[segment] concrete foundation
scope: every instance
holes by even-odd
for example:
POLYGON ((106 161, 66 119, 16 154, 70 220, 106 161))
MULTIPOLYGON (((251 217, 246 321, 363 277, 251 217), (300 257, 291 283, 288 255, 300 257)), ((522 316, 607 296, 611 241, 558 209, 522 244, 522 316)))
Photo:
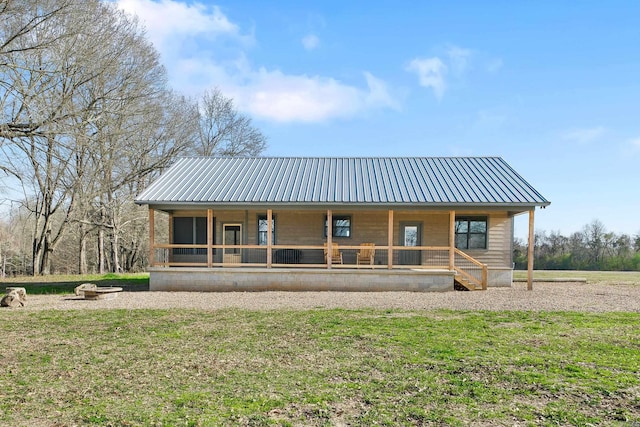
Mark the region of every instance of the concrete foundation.
POLYGON ((309 269, 277 268, 268 269, 264 268, 151 268, 150 272, 150 291, 187 291, 210 292, 253 291, 398 291, 433 292, 454 291, 454 273, 448 270, 434 269, 394 270, 309 269))
POLYGON ((513 270, 510 268, 502 268, 488 267, 488 287, 511 287, 513 280, 513 270))

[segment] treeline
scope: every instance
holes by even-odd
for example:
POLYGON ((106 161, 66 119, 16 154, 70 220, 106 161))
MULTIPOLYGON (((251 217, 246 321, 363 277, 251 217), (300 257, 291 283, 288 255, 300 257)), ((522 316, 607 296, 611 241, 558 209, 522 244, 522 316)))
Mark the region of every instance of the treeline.
MULTIPOLYGON (((601 221, 595 220, 578 231, 568 236, 556 232, 536 231, 535 236, 534 259, 534 268, 542 270, 591 270, 614 271, 640 271, 640 233, 633 235, 609 232, 601 221)), ((527 243, 520 239, 515 239, 514 246, 514 260, 516 269, 527 269, 527 243)))
POLYGON ((157 174, 177 157, 187 155, 223 155, 238 156, 259 155, 266 147, 266 137, 251 124, 250 119, 234 110, 233 102, 216 89, 206 92, 199 99, 189 99, 174 92, 170 87, 158 53, 146 37, 136 18, 121 12, 113 3, 96 0, 0 0, 0 199, 0 273, 37 275, 55 272, 120 272, 138 269, 146 264, 146 211, 134 205, 132 200, 157 174))

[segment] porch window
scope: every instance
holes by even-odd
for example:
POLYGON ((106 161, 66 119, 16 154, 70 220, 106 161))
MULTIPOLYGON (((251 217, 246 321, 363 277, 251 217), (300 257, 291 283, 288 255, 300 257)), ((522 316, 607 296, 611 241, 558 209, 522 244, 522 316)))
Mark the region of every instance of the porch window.
MULTIPOLYGON (((351 216, 332 216, 332 237, 351 237, 351 216)), ((325 215, 324 226, 324 237, 327 237, 327 218, 325 215)))
POLYGON ((487 217, 482 217, 470 216, 468 217, 456 217, 455 226, 455 244, 458 249, 487 249, 487 217))
MULTIPOLYGON (((207 217, 173 217, 173 244, 207 244, 207 217)), ((207 251, 206 248, 174 248, 173 251, 174 255, 180 255, 193 254, 206 255, 207 251)))
MULTIPOLYGON (((267 245, 268 226, 267 217, 266 215, 258 215, 258 221, 257 219, 258 227, 258 245, 267 245)), ((272 216, 272 242, 274 245, 276 241, 275 238, 275 216, 272 216)))

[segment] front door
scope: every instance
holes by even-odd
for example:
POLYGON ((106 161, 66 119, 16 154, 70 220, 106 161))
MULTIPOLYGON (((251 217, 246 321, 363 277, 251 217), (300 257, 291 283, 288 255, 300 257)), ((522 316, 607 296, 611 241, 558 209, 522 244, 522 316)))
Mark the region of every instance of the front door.
MULTIPOLYGON (((223 245, 237 246, 242 245, 242 224, 224 224, 223 229, 223 245)), ((241 249, 236 247, 224 248, 223 263, 241 263, 241 249)))
MULTIPOLYGON (((401 223, 401 230, 402 246, 409 247, 414 247, 421 246, 421 231, 422 227, 420 223, 401 223)), ((421 250, 401 250, 399 260, 401 265, 421 265, 421 250)))

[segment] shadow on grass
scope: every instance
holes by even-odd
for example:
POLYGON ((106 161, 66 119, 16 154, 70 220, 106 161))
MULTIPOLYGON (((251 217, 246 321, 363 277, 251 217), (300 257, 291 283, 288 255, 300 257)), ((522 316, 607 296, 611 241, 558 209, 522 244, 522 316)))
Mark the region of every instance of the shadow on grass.
POLYGON ((148 275, 124 275, 108 274, 101 276, 52 276, 20 278, 8 278, 0 282, 0 286, 5 287, 24 287, 28 294, 73 294, 76 287, 83 283, 93 283, 100 287, 121 287, 124 291, 133 292, 149 291, 149 279, 148 275))

